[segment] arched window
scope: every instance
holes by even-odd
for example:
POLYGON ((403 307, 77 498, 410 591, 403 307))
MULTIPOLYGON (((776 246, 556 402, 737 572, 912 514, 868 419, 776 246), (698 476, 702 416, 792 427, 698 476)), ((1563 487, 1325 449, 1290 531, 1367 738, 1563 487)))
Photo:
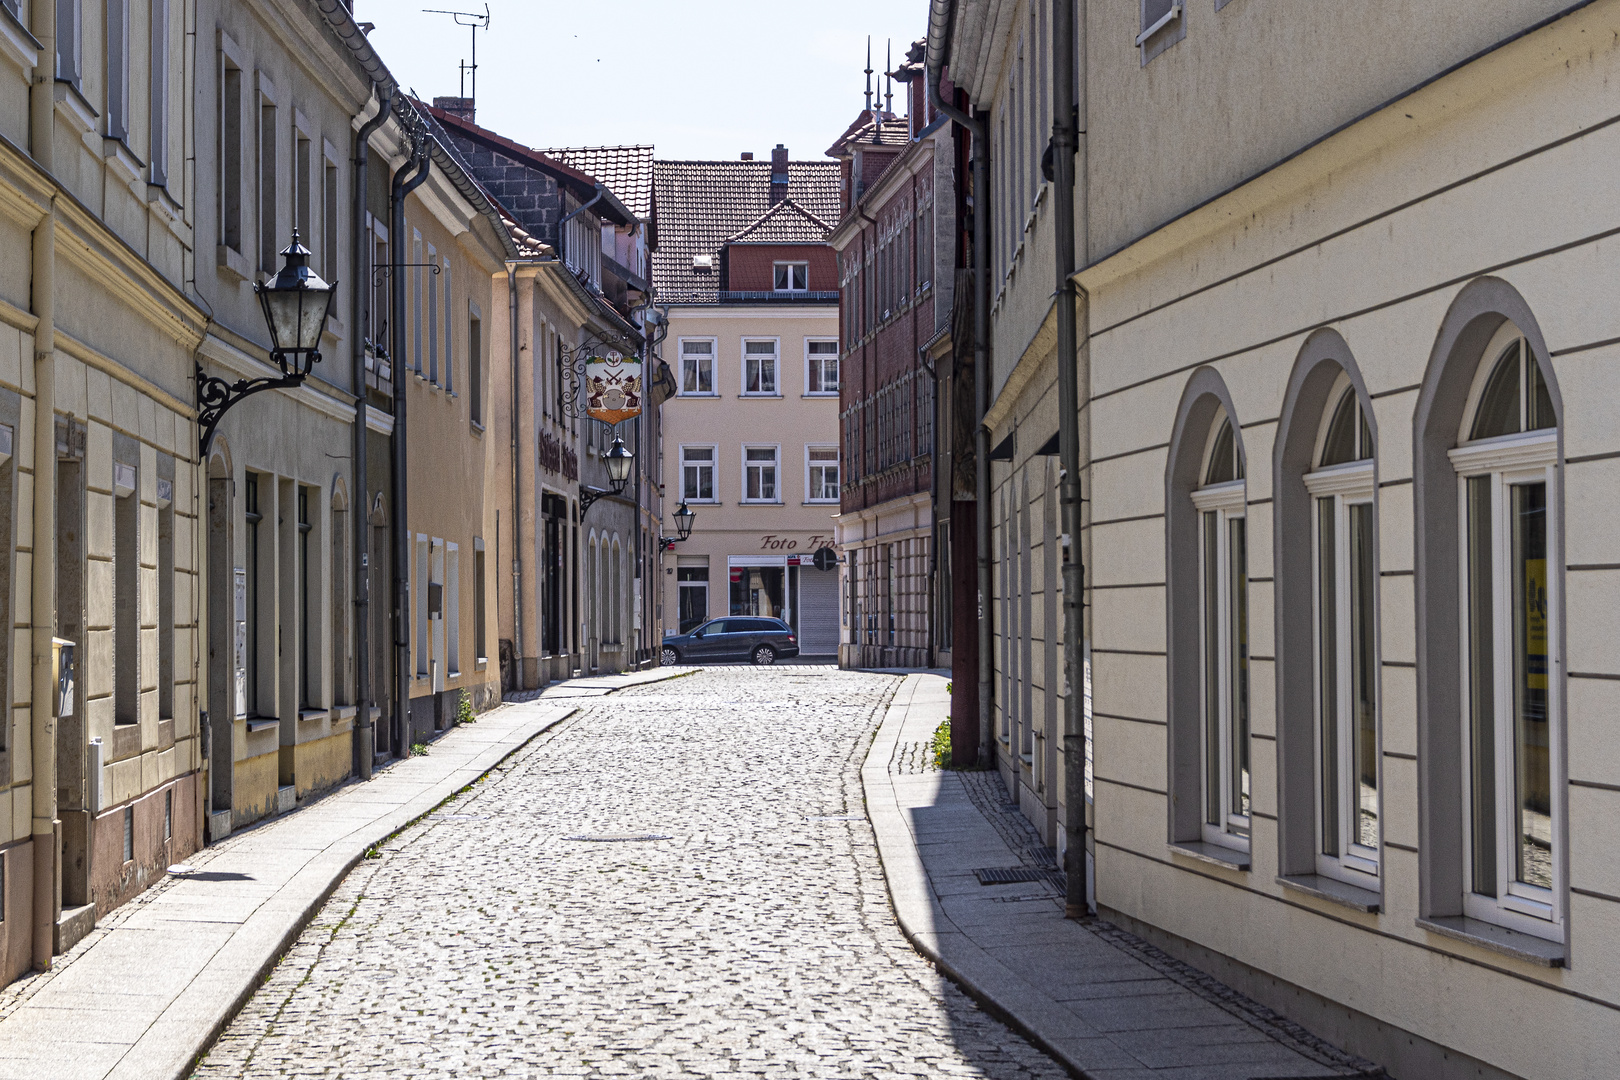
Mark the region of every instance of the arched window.
POLYGON ((1329 393, 1312 460, 1314 468, 1302 478, 1313 502, 1312 536, 1314 595, 1317 832, 1315 861, 1317 873, 1376 891, 1379 868, 1379 752, 1377 694, 1376 592, 1373 437, 1356 391, 1342 372, 1329 393))
POLYGON ((1223 409, 1213 422, 1200 473, 1202 483, 1191 495, 1199 516, 1200 607, 1202 714, 1202 832, 1205 842, 1246 849, 1249 841, 1251 782, 1247 587, 1246 490, 1244 466, 1233 425, 1223 409))
POLYGON ((1505 321, 1488 343, 1471 388, 1456 446, 1450 453, 1462 503, 1459 544, 1463 586, 1460 616, 1464 673, 1465 914, 1545 937, 1561 933, 1558 898, 1562 885, 1559 793, 1552 780, 1560 749, 1561 596, 1558 589, 1556 519, 1547 510, 1557 504, 1558 436, 1552 396, 1537 360, 1517 325, 1505 321))

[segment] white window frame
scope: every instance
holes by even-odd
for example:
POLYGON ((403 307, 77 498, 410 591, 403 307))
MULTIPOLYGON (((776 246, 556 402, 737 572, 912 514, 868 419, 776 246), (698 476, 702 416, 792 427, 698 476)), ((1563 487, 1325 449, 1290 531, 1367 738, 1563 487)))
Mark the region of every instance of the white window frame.
POLYGON ((679 473, 678 491, 683 501, 701 504, 718 504, 720 500, 717 480, 718 448, 717 444, 682 444, 679 449, 679 473), (700 468, 706 464, 710 471, 710 496, 706 498, 689 496, 686 492, 686 471, 687 467, 700 468), (706 463, 700 460, 689 461, 688 452, 693 450, 704 450, 709 452, 710 458, 706 463))
POLYGON ((814 443, 805 445, 805 473, 804 478, 807 504, 837 504, 840 500, 842 473, 841 451, 837 444, 827 444, 814 443), (831 497, 816 495, 817 488, 814 482, 814 471, 819 468, 825 468, 826 462, 812 463, 812 451, 831 451, 835 456, 831 464, 838 475, 833 487, 834 493, 831 497))
POLYGON ((805 396, 838 398, 840 392, 841 382, 841 359, 839 341, 835 338, 805 338, 804 345, 805 396), (824 364, 829 359, 834 363, 839 379, 830 391, 823 386, 818 389, 814 375, 818 364, 824 364), (813 354, 811 350, 812 344, 831 344, 834 350, 831 354, 813 354))
MULTIPOLYGON (((1563 941, 1567 876, 1564 854, 1566 818, 1564 748, 1562 552, 1559 528, 1560 474, 1557 427, 1467 441, 1486 382, 1504 350, 1518 337, 1526 364, 1537 363, 1528 342, 1512 323, 1504 323, 1488 344, 1472 384, 1457 447, 1448 452, 1458 482, 1459 590, 1459 628, 1461 708, 1464 915, 1547 940, 1563 941), (1546 485, 1547 675, 1550 889, 1516 880, 1515 770, 1516 752, 1513 729, 1513 662, 1511 488, 1536 482, 1546 485), (1470 553, 1467 480, 1489 475, 1491 490, 1492 689, 1493 693, 1496 897, 1473 892, 1471 680, 1469 631, 1470 553)), ((1521 374, 1521 409, 1528 389, 1521 374)))
MULTIPOLYGON (((740 449, 742 465, 742 481, 740 493, 740 502, 752 505, 778 505, 782 504, 781 489, 781 444, 745 444, 740 449), (751 466, 748 456, 749 451, 770 450, 774 456, 769 464, 772 471, 772 496, 768 498, 751 498, 747 495, 751 466)), ((751 465, 764 468, 765 462, 756 462, 751 465)))
POLYGON ((808 278, 808 271, 809 265, 807 261, 778 260, 773 263, 773 292, 787 294, 805 293, 809 291, 808 278), (788 287, 784 288, 777 285, 777 275, 781 268, 788 268, 788 287), (796 287, 793 284, 793 270, 796 268, 802 271, 802 283, 796 287))
MULTIPOLYGON (((1302 477, 1311 497, 1314 688, 1314 763, 1316 819, 1315 860, 1317 873, 1369 890, 1378 890, 1383 817, 1382 704, 1376 660, 1372 688, 1376 734, 1373 752, 1377 772, 1375 818, 1378 837, 1370 848, 1355 841, 1354 815, 1359 808, 1354 762, 1354 707, 1350 674, 1355 645, 1351 632, 1351 591, 1350 507, 1371 506, 1374 535, 1377 528, 1374 459, 1370 456, 1347 463, 1319 468, 1302 477), (1327 818, 1322 771, 1328 758, 1322 711, 1323 662, 1321 593, 1323 541, 1319 512, 1321 499, 1333 500, 1334 590, 1334 702, 1338 721, 1332 760, 1335 771, 1337 856, 1325 853, 1322 824, 1327 818)), ((1312 460, 1320 460, 1328 428, 1343 394, 1351 391, 1348 377, 1341 374, 1329 396, 1312 460)), ((1373 657, 1381 657, 1378 634, 1378 578, 1375 564, 1373 612, 1367 624, 1373 636, 1373 657)), ((1358 400, 1356 424, 1359 440, 1360 408, 1358 400)))
MULTIPOLYGON (((740 352, 741 396, 750 397, 782 397, 781 370, 781 341, 780 337, 758 336, 749 336, 741 339, 740 352), (769 357, 771 365, 771 390, 750 391, 748 388, 750 355, 748 351, 749 344, 760 344, 768 342, 772 344, 773 350, 769 357)), ((754 354, 757 358, 764 359, 764 354, 754 354)))
MULTIPOLYGON (((677 392, 680 397, 719 397, 717 374, 718 337, 680 337, 677 342, 679 366, 677 392), (688 342, 696 343, 707 342, 710 346, 708 357, 709 390, 689 391, 685 389, 687 353, 685 347, 688 342)), ((692 354, 694 359, 701 362, 703 354, 692 354)))
MULTIPOLYGON (((1230 766, 1235 748, 1235 718, 1231 712, 1232 694, 1231 671, 1235 645, 1230 639, 1232 584, 1230 580, 1230 524, 1246 518, 1246 478, 1207 485, 1192 492, 1191 498, 1198 515, 1200 622, 1199 644, 1200 666, 1200 755, 1199 814, 1203 841, 1243 853, 1251 850, 1252 816, 1232 812, 1237 784, 1230 766), (1215 579, 1217 641, 1215 653, 1222 661, 1215 672, 1209 671, 1209 650, 1206 635, 1210 620, 1207 603, 1209 576, 1213 571, 1215 579), (1210 754, 1218 754, 1221 762, 1219 801, 1222 819, 1217 825, 1208 821, 1210 754), (1212 726, 1207 711, 1210 681, 1214 677, 1219 711, 1214 726, 1218 734, 1217 746, 1210 746, 1209 730, 1212 726), (1208 512, 1215 514, 1217 566, 1208 566, 1206 533, 1208 512)), ((1207 475, 1210 455, 1227 416, 1222 409, 1213 421, 1200 468, 1200 476, 1207 475)), ((1251 747, 1250 760, 1250 804, 1252 809, 1254 774, 1251 747)), ((1245 525, 1245 559, 1250 546, 1245 525)), ((1233 422, 1234 439, 1238 430, 1233 422)))

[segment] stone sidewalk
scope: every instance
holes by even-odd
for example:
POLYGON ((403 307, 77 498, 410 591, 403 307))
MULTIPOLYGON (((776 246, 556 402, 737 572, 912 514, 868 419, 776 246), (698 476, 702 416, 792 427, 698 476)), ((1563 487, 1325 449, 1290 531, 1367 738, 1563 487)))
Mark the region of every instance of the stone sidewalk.
POLYGON ((940 772, 931 763, 927 742, 949 711, 944 677, 914 672, 896 693, 862 770, 862 781, 891 897, 901 927, 914 946, 981 1002, 1079 1075, 1097 1080, 1242 1080, 1328 1076, 1383 1076, 1381 1070, 1318 1039, 1298 1026, 1106 922, 1064 920, 1060 878, 1034 830, 1008 801, 997 773, 940 772), (976 871, 1005 869, 1021 880, 983 886, 976 871))
POLYGON ((28 977, 0 991, 0 1080, 103 1080, 107 1078, 180 1079, 265 978, 314 914, 367 851, 493 769, 516 750, 573 714, 578 699, 687 673, 682 669, 657 669, 623 676, 594 677, 557 684, 531 700, 486 712, 474 724, 455 728, 430 745, 429 753, 393 763, 367 783, 353 782, 285 816, 239 832, 197 853, 189 862, 192 872, 167 878, 108 916, 88 937, 55 961, 52 972, 28 977))

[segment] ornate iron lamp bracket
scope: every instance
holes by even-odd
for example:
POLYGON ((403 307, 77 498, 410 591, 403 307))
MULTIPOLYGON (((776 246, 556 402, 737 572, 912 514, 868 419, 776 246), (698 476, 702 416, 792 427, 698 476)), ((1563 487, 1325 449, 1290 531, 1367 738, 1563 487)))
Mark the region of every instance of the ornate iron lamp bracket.
POLYGON ((199 408, 200 447, 201 457, 206 459, 217 427, 227 411, 243 400, 256 393, 271 389, 294 388, 302 384, 308 375, 295 370, 280 377, 263 377, 255 379, 240 379, 233 383, 215 376, 208 375, 199 363, 196 368, 197 400, 199 408))
POLYGON ((597 501, 604 498, 616 501, 630 502, 623 494, 614 491, 581 484, 579 490, 580 517, 581 521, 592 505, 597 501))

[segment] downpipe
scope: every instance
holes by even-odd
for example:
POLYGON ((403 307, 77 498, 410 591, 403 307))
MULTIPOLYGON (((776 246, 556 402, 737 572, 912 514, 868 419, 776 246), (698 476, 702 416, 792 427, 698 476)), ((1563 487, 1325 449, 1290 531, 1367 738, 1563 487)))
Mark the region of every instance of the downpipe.
MULTIPOLYGON (((50 971, 54 947, 54 929, 60 897, 60 824, 57 818, 57 748, 52 655, 56 616, 55 598, 56 546, 55 344, 54 339, 55 195, 32 235, 32 308, 37 320, 34 336, 34 468, 30 616, 31 636, 31 837, 33 853, 33 916, 31 957, 34 970, 50 971)), ((47 58, 35 67, 30 92, 30 140, 32 157, 44 172, 54 175, 54 78, 47 58)), ((55 56, 57 3, 53 0, 33 0, 31 24, 42 45, 41 58, 55 56)))
POLYGON ((352 557, 354 569, 354 598, 357 717, 355 747, 355 770, 360 779, 369 780, 373 776, 375 735, 372 721, 369 640, 369 586, 368 409, 365 376, 365 339, 370 320, 371 287, 367 272, 375 273, 365 225, 369 139, 390 114, 394 89, 380 98, 377 112, 358 129, 355 139, 352 267, 354 274, 351 333, 352 349, 352 386, 356 397, 351 494, 352 557))
POLYGON ((1076 98, 1076 28, 1084 32, 1085 0, 1076 4, 1058 3, 1053 8, 1053 124, 1052 137, 1059 393, 1060 503, 1062 518, 1065 824, 1065 918, 1078 919, 1093 913, 1086 878, 1088 835, 1084 781, 1085 739, 1083 709, 1083 600, 1084 576, 1081 537, 1079 350, 1076 302, 1076 169, 1083 110, 1076 98))
POLYGON ((987 767, 993 763, 992 707, 993 699, 990 539, 989 434, 983 423, 989 406, 988 365, 989 243, 989 157, 984 121, 948 103, 940 92, 945 54, 933 44, 944 39, 951 20, 953 0, 931 0, 926 73, 934 108, 969 131, 972 149, 974 298, 975 460, 975 531, 977 590, 978 679, 978 766, 987 767))
POLYGON ((406 383, 403 350, 405 319, 405 297, 397 268, 404 250, 404 202, 409 193, 426 180, 430 168, 424 134, 407 162, 395 172, 391 183, 390 208, 391 257, 396 269, 390 271, 390 339, 393 368, 394 425, 391 437, 391 526, 394 544, 394 557, 392 598, 395 655, 393 723, 396 753, 410 749, 405 743, 408 717, 410 680, 409 572, 410 552, 407 510, 406 383), (414 166, 415 172, 405 176, 414 166))

